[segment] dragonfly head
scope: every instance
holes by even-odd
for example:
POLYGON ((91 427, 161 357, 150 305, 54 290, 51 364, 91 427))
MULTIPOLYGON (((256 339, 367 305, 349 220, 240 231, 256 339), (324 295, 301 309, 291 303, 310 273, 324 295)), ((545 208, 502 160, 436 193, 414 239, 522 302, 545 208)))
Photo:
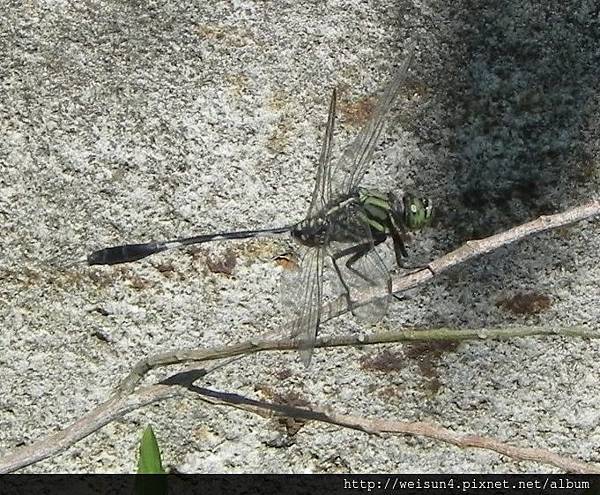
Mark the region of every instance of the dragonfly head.
POLYGON ((400 199, 396 195, 390 194, 390 198, 393 212, 397 220, 401 220, 401 223, 410 231, 417 231, 430 224, 433 217, 433 202, 428 198, 419 198, 411 194, 403 194, 400 199))
POLYGON ((404 221, 408 229, 412 231, 419 230, 428 225, 429 225, 433 218, 433 202, 428 198, 420 198, 410 195, 406 195, 403 197, 404 209, 404 221))

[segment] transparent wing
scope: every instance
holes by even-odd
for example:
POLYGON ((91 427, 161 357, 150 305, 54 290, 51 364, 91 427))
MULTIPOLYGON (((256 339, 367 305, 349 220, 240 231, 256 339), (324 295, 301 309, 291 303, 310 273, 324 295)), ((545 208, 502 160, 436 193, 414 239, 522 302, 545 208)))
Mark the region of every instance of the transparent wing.
POLYGON ((331 195, 331 162, 330 158, 332 145, 335 119, 336 105, 336 90, 334 89, 331 97, 329 109, 327 126, 321 150, 316 178, 315 184, 307 217, 313 216, 319 211, 329 202, 331 195))
POLYGON ((391 279, 388 271, 383 261, 376 250, 371 250, 364 256, 357 261, 354 266, 355 272, 348 270, 342 271, 346 282, 350 287, 350 300, 354 300, 366 289, 372 288, 381 289, 376 292, 384 292, 387 296, 375 298, 365 305, 353 308, 352 313, 362 321, 369 324, 373 324, 381 320, 385 315, 387 311, 391 292, 391 279), (357 276, 358 273, 364 276, 357 276))
MULTIPOLYGON (((376 243, 373 239, 369 225, 364 221, 365 217, 361 208, 357 204, 349 213, 347 217, 339 227, 343 231, 337 236, 340 240, 330 243, 329 252, 338 280, 339 291, 346 296, 351 307, 353 314, 361 320, 370 323, 374 323, 380 320, 386 313, 392 288, 390 273, 375 248, 376 243), (374 298, 367 304, 359 307, 353 307, 353 303, 362 298, 370 288, 376 293, 385 295, 374 298)), ((379 238, 381 242, 385 238, 379 238)))
POLYGON ((364 176, 371 159, 389 112, 404 83, 414 52, 414 44, 409 46, 407 55, 403 63, 385 89, 378 101, 370 121, 365 125, 352 143, 346 147, 334 168, 335 194, 342 195, 354 190, 359 184, 364 176))
POLYGON ((322 287, 322 276, 324 256, 323 249, 312 248, 307 249, 298 269, 285 271, 282 276, 281 285, 282 297, 284 308, 290 317, 291 331, 291 337, 297 341, 301 354, 302 361, 308 367, 310 363, 315 342, 319 327, 321 315, 322 287))

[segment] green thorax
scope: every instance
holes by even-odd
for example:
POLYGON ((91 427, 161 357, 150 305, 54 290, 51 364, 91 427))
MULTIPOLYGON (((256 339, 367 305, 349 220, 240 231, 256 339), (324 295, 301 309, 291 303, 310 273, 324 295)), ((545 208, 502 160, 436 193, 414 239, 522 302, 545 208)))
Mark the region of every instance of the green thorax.
POLYGON ((398 196, 393 193, 383 193, 379 191, 364 189, 359 189, 358 194, 359 201, 363 207, 364 219, 374 232, 388 235, 392 229, 407 231, 414 231, 419 230, 430 223, 433 211, 431 201, 425 198, 418 198, 410 194, 402 193, 398 196))

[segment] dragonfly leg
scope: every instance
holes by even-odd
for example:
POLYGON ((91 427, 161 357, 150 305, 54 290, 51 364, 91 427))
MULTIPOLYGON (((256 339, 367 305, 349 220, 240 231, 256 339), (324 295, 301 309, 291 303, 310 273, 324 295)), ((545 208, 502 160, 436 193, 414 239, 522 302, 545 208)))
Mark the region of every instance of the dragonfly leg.
POLYGON ((390 232, 393 242, 394 251, 396 259, 397 265, 402 268, 404 265, 404 260, 401 258, 407 258, 408 256, 402 237, 402 233, 395 229, 391 227, 390 232))
POLYGON ((331 259, 335 270, 344 290, 343 294, 346 300, 349 309, 352 309, 352 302, 350 296, 350 290, 343 277, 340 269, 337 263, 337 259, 341 256, 335 256, 340 253, 336 253, 330 257, 331 259))
POLYGON ((346 267, 356 275, 371 285, 376 285, 374 281, 358 270, 353 266, 357 261, 371 251, 376 246, 384 241, 387 237, 383 236, 374 239, 373 242, 367 242, 350 247, 332 254, 331 257, 338 276, 341 280, 344 287, 349 293, 349 289, 347 285, 343 280, 341 272, 337 263, 338 259, 348 256, 351 257, 345 262, 346 267))
POLYGON ((404 294, 400 295, 394 294, 392 292, 392 296, 397 300, 400 301, 405 301, 409 299, 411 298, 409 297, 404 294))
POLYGON ((350 289, 346 282, 338 265, 337 260, 347 256, 352 255, 350 259, 346 261, 346 267, 358 276, 373 286, 373 282, 351 266, 354 263, 372 249, 374 243, 368 242, 362 244, 356 245, 332 254, 331 257, 334 268, 344 289, 344 295, 349 309, 352 311, 353 303, 350 296, 350 289))
POLYGON ((356 246, 356 250, 349 259, 345 263, 346 267, 356 275, 364 280, 371 285, 375 285, 375 282, 364 274, 357 270, 353 266, 357 261, 368 253, 375 245, 371 243, 366 243, 356 246))
POLYGON ((408 264, 402 259, 408 257, 408 254, 405 247, 402 237, 402 233, 394 228, 391 228, 390 232, 393 242, 395 256, 398 267, 407 270, 411 270, 415 272, 428 267, 428 265, 420 265, 412 266, 408 264))

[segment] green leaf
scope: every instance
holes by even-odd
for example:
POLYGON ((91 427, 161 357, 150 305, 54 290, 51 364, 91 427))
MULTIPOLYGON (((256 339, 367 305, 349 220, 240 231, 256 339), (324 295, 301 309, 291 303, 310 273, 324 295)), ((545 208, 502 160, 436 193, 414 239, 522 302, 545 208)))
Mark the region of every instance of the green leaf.
POLYGON ((139 449, 138 470, 138 474, 164 474, 165 471, 162 465, 160 450, 155 436, 152 427, 148 425, 143 434, 139 449))

